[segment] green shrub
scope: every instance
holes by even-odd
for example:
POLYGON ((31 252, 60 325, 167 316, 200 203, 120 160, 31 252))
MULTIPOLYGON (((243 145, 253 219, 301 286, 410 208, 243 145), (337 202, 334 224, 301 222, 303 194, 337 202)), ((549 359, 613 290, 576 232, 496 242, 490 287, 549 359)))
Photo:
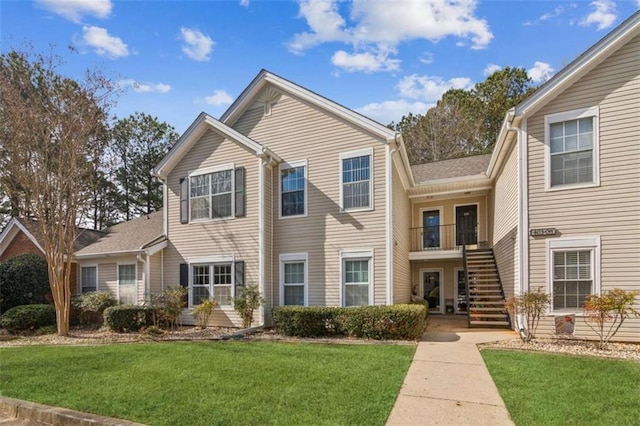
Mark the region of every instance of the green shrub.
POLYGON ((186 306, 185 301, 185 297, 188 293, 188 289, 179 286, 169 287, 158 294, 152 294, 146 306, 152 310, 152 318, 154 326, 162 328, 162 327, 173 328, 177 326, 182 312, 186 306))
POLYGON ((429 302, 426 300, 421 300, 413 300, 409 303, 412 305, 421 305, 425 307, 425 318, 428 318, 429 314, 429 302))
POLYGON ((339 335, 381 340, 386 339, 410 340, 420 338, 426 326, 426 306, 418 304, 412 305, 369 306, 345 308, 329 307, 277 307, 273 309, 273 318, 276 331, 286 335, 302 337, 313 337, 339 335))
POLYGON ((153 325, 153 311, 150 307, 135 305, 118 305, 106 308, 104 312, 104 325, 111 330, 118 332, 136 332, 143 328, 153 325))
POLYGON ((196 322, 196 324, 199 328, 204 329, 206 328, 210 317, 212 314, 214 309, 217 305, 215 300, 206 299, 202 301, 202 303, 194 307, 192 312, 196 322))
POLYGON ((51 303, 52 299, 51 291, 49 286, 47 264, 43 258, 31 253, 14 257, 0 263, 0 313, 5 312, 14 307, 23 305, 51 303))
POLYGON ((14 307, 5 312, 0 319, 0 327, 4 328, 13 333, 37 329, 41 327, 56 325, 56 315, 54 306, 47 304, 34 304, 30 305, 23 305, 14 307))
POLYGON ((542 290, 538 289, 535 291, 525 292, 518 296, 511 296, 505 302, 505 309, 515 323, 521 338, 525 342, 530 342, 535 336, 541 316, 545 313, 549 306, 550 300, 550 296, 542 290), (526 323, 521 324, 521 319, 526 323))
POLYGON ((636 317, 640 316, 640 312, 636 310, 633 306, 636 297, 640 295, 639 291, 626 291, 622 289, 616 288, 599 295, 590 295, 583 307, 584 311, 584 318, 587 324, 599 337, 599 348, 604 349, 612 338, 616 335, 618 331, 626 319, 632 316, 636 317))
POLYGON ((261 296, 260 291, 257 285, 250 285, 246 287, 242 287, 238 296, 233 299, 233 307, 243 320, 243 327, 247 328, 251 326, 253 319, 254 311, 258 309, 265 303, 265 299, 261 296))
POLYGON ((79 314, 80 322, 84 324, 95 324, 100 325, 103 321, 103 314, 105 309, 111 306, 115 306, 118 302, 109 291, 98 291, 96 292, 90 292, 77 296, 73 301, 73 306, 79 310, 79 314))

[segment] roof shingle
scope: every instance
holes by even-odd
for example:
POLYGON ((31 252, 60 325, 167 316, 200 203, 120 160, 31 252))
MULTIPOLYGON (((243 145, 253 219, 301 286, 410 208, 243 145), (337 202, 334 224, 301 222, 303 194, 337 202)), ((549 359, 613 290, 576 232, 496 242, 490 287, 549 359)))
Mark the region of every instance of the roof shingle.
POLYGON ((416 183, 418 184, 430 181, 452 178, 469 176, 485 174, 492 154, 483 154, 477 155, 421 164, 411 166, 413 176, 416 183))

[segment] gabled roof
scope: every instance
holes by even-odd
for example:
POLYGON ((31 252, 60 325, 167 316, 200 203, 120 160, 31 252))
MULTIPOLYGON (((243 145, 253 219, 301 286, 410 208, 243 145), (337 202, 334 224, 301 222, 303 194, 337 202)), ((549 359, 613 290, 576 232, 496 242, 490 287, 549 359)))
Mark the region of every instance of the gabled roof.
POLYGON ((500 132, 497 138, 492 159, 487 170, 487 175, 494 176, 505 157, 504 150, 505 145, 509 145, 507 140, 519 126, 523 119, 534 114, 597 66, 625 45, 631 40, 640 34, 640 11, 637 11, 627 19, 570 63, 541 86, 529 97, 506 113, 500 132))
POLYGON ((515 116, 526 116, 534 113, 594 68, 636 36, 640 34, 640 11, 637 11, 594 45, 579 56, 535 91, 532 95, 515 107, 515 116))
POLYGON ((163 234, 163 219, 162 210, 107 228, 104 232, 101 238, 91 244, 76 252, 74 256, 77 258, 97 257, 106 255, 127 254, 136 254, 141 253, 150 248, 164 242, 165 238, 163 234))
POLYGON ((164 179, 180 160, 207 130, 212 130, 230 140, 252 152, 258 157, 268 156, 279 162, 280 158, 266 147, 243 135, 232 128, 205 113, 203 111, 189 127, 172 148, 152 171, 154 175, 164 179))
MULTIPOLYGON (((23 232, 43 254, 44 252, 44 238, 37 222, 38 221, 13 217, 7 224, 0 234, 0 256, 19 231, 23 232)), ((74 252, 83 248, 91 244, 105 234, 100 231, 78 227, 76 230, 76 237, 74 241, 74 252)))
POLYGON ((387 142, 395 141, 397 133, 385 126, 369 118, 339 104, 305 88, 275 74, 263 69, 258 74, 221 117, 220 120, 231 127, 235 122, 254 101, 256 97, 266 85, 270 85, 286 93, 311 104, 340 118, 364 130, 381 138, 387 142))
POLYGON ((475 176, 486 177, 485 172, 492 154, 482 154, 433 162, 416 165, 411 167, 415 182, 419 185, 431 181, 463 177, 470 177, 475 176))

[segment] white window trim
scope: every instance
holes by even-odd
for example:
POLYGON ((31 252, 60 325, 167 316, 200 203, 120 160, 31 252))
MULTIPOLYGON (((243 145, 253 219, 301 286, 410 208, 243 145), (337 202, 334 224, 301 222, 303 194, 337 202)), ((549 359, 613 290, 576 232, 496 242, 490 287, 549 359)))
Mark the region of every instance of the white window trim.
POLYGON ((345 307, 346 296, 345 275, 345 270, 344 266, 345 260, 369 260, 369 298, 368 305, 374 305, 374 295, 375 279, 374 275, 375 271, 374 264, 374 249, 355 249, 351 250, 344 250, 340 252, 340 264, 339 268, 340 278, 340 285, 341 289, 340 294, 340 306, 345 307))
POLYGON ((132 262, 120 262, 116 263, 116 298, 120 304, 120 282, 119 267, 121 266, 134 265, 135 269, 135 278, 134 282, 135 290, 134 295, 135 293, 135 299, 134 304, 138 304, 138 288, 139 284, 138 275, 138 264, 137 260, 132 262))
MULTIPOLYGON (((213 266, 216 264, 231 264, 231 298, 236 297, 235 268, 235 257, 232 255, 213 255, 209 256, 203 256, 191 257, 187 259, 188 269, 188 285, 189 283, 188 304, 187 309, 193 309, 193 266, 209 266, 210 282, 210 294, 212 298, 214 294, 214 275, 213 266)), ((224 311, 233 311, 233 304, 227 305, 222 305, 218 304, 215 308, 224 311)))
POLYGON ((297 263, 304 262, 304 297, 303 306, 308 306, 308 252, 303 253, 282 254, 279 256, 280 264, 280 293, 279 302, 280 306, 284 306, 284 286, 285 288, 284 280, 284 263, 297 263))
MULTIPOLYGON (((228 164, 206 167, 189 172, 187 178, 188 181, 187 186, 188 195, 187 202, 188 200, 189 223, 197 223, 217 221, 224 221, 236 218, 235 217, 235 163, 228 163, 228 164), (231 170, 231 215, 226 217, 212 218, 213 217, 198 219, 192 219, 191 214, 192 214, 191 201, 191 177, 198 176, 222 171, 231 170)), ((212 197, 210 193, 208 197, 212 197)), ((211 209, 211 203, 209 208, 211 209)), ((210 211, 210 217, 211 215, 211 210, 210 211)))
POLYGON ((339 203, 341 212, 354 212, 373 211, 375 203, 374 196, 374 151, 372 147, 363 149, 345 152, 341 152, 339 155, 339 203), (343 160, 357 157, 366 156, 366 155, 370 156, 370 168, 369 191, 369 196, 370 206, 366 207, 352 208, 348 209, 344 208, 343 193, 343 188, 344 184, 343 179, 343 160))
POLYGON ((546 316, 552 316, 565 313, 575 314, 580 317, 583 314, 579 307, 575 310, 554 310, 553 303, 553 251, 584 250, 591 250, 591 262, 593 285, 593 294, 601 295, 601 240, 600 236, 577 236, 575 237, 563 237, 546 240, 547 289, 547 293, 551 300, 549 310, 546 316))
POLYGON ((99 291, 99 268, 97 263, 95 264, 87 264, 79 265, 79 269, 78 271, 79 275, 78 284, 78 293, 83 295, 82 290, 82 268, 86 268, 95 267, 96 269, 96 280, 95 284, 96 292, 99 291))
POLYGON ((599 126, 599 106, 592 107, 545 115, 544 120, 544 139, 545 191, 550 192, 582 188, 596 187, 600 186, 599 126), (580 119, 589 117, 594 117, 593 130, 593 182, 551 186, 551 163, 550 140, 550 125, 554 123, 580 119))
POLYGON ((278 190, 279 198, 278 202, 279 210, 279 219, 288 219, 304 217, 308 217, 308 187, 307 183, 308 179, 308 160, 300 160, 296 161, 279 164, 278 177, 278 190), (293 168, 304 167, 304 214, 282 216, 282 176, 281 174, 283 170, 292 169, 293 168))

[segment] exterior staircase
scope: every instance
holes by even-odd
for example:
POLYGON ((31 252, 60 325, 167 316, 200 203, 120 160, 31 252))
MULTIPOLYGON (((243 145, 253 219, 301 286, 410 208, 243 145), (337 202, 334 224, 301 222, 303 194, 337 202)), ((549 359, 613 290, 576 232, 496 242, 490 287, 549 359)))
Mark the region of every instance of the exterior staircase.
POLYGON ((492 248, 486 249, 463 250, 463 260, 464 264, 468 299, 468 315, 469 327, 479 327, 510 328, 510 319, 504 308, 505 297, 492 248))

